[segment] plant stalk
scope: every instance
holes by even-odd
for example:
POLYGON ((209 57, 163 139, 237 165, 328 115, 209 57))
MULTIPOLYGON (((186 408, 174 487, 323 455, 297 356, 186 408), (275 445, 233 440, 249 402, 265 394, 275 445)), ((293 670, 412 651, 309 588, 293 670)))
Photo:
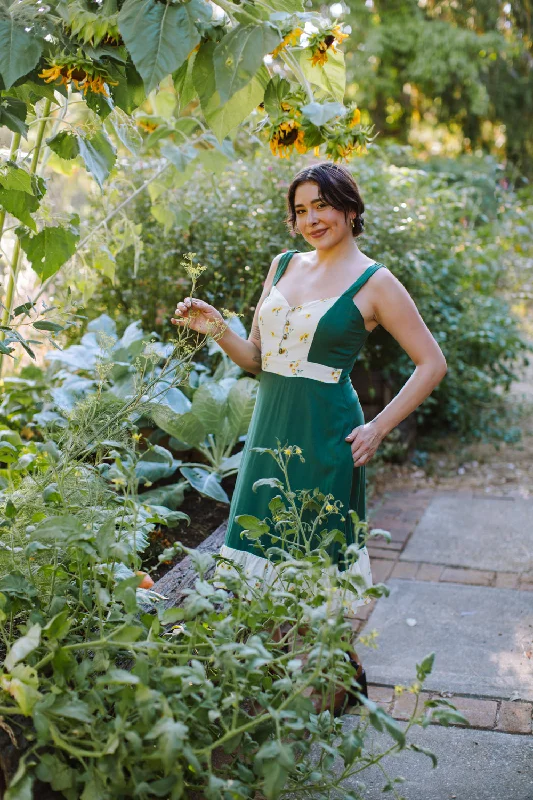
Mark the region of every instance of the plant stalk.
MULTIPOLYGON (((9 154, 9 160, 12 161, 14 160, 18 151, 20 145, 21 135, 20 133, 14 133, 12 138, 12 142, 9 154)), ((5 221, 6 213, 5 209, 0 210, 0 239, 1 241, 5 221)))
MULTIPOLYGON (((16 287, 20 256, 20 239, 17 237, 14 248, 11 263, 11 267, 4 302, 4 307, 2 313, 1 322, 2 326, 8 326, 10 321, 16 287)), ((42 115, 37 132, 37 136, 30 167, 29 174, 33 176, 36 174, 45 130, 51 107, 51 99, 46 99, 42 115)), ((0 376, 1 376, 4 363, 4 355, 0 353, 0 376)), ((0 339, 4 338, 3 331, 0 339)))

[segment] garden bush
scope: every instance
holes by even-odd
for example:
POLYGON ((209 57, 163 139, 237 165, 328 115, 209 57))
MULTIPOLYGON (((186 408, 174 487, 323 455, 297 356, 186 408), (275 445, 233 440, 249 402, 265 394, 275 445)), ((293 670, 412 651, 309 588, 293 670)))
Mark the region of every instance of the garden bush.
MULTIPOLYGON (((472 436, 482 435, 497 393, 508 389, 527 353, 517 317, 511 312, 512 292, 527 283, 531 268, 531 236, 533 217, 528 206, 506 185, 499 167, 492 159, 465 159, 462 170, 448 162, 425 165, 415 161, 409 149, 390 147, 356 161, 350 167, 366 201, 366 232, 359 243, 362 250, 386 265, 407 288, 447 358, 449 370, 444 381, 416 412, 418 422, 428 431, 448 429, 472 436)), ((169 320, 177 300, 186 295, 186 283, 178 260, 185 249, 193 250, 210 269, 198 295, 214 305, 240 313, 248 331, 270 260, 284 249, 307 247, 303 241, 289 234, 285 224, 285 192, 291 178, 304 161, 272 163, 257 155, 255 159, 240 160, 216 177, 200 169, 189 183, 175 190, 170 185, 157 198, 158 209, 164 203, 167 213, 165 228, 150 213, 151 199, 141 194, 130 212, 142 242, 136 273, 132 278, 133 245, 123 248, 123 228, 118 228, 116 244, 110 243, 117 251, 115 281, 102 277, 91 300, 91 315, 111 310, 120 328, 134 317, 165 337, 170 329, 169 320)), ((377 328, 361 356, 366 369, 382 369, 397 391, 405 381, 414 365, 388 333, 377 328)))

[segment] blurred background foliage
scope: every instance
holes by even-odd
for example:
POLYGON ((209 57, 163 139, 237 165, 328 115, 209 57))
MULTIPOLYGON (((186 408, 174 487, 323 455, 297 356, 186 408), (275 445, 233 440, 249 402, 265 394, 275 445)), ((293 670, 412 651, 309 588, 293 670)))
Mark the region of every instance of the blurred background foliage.
POLYGON ((504 159, 516 178, 519 174, 531 180, 533 173, 533 15, 529 0, 370 0, 350 0, 333 6, 351 28, 350 47, 346 54, 347 98, 356 98, 380 132, 380 138, 413 145, 422 152, 452 156, 461 153, 490 153, 504 159))
MULTIPOLYGON (((350 165, 366 204, 366 232, 358 244, 363 252, 386 265, 408 289, 430 329, 445 352, 450 368, 446 379, 418 411, 418 420, 433 431, 446 427, 463 432, 483 430, 480 413, 493 405, 495 393, 508 388, 527 353, 519 318, 531 294, 533 211, 527 202, 528 189, 512 190, 502 167, 493 157, 457 156, 453 161, 441 158, 419 161, 412 147, 387 144, 350 165)), ((169 187, 157 197, 157 206, 166 208, 166 223, 155 220, 149 195, 141 193, 129 208, 129 223, 138 232, 135 239, 125 235, 122 223, 109 227, 105 248, 114 254, 113 277, 100 273, 86 310, 91 319, 105 312, 112 315, 122 331, 133 319, 164 338, 171 335, 170 319, 177 300, 187 295, 189 283, 180 263, 183 252, 194 251, 199 262, 208 265, 197 294, 212 305, 239 313, 248 332, 271 258, 287 248, 307 249, 306 242, 290 234, 285 223, 285 193, 292 175, 307 160, 273 161, 257 152, 255 158, 240 159, 218 176, 202 166, 184 187, 169 187)), ((382 371, 397 391, 412 371, 412 362, 387 332, 379 327, 369 340, 363 356, 366 369, 382 371)), ((108 192, 120 191, 111 183, 108 192)))

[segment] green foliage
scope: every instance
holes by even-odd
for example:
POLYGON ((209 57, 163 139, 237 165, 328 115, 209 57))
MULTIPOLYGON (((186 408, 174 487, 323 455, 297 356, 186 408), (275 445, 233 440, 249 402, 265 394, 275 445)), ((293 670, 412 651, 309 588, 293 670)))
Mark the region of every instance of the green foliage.
MULTIPOLYGON (((47 377, 51 385, 32 421, 36 426, 79 427, 78 436, 88 442, 96 438, 96 431, 105 440, 115 437, 117 432, 101 430, 103 410, 106 406, 112 419, 116 407, 138 395, 143 385, 152 382, 150 390, 144 389, 142 404, 134 419, 145 432, 151 428, 149 448, 139 465, 135 466, 123 458, 124 471, 118 463, 110 469, 104 468, 100 473, 110 481, 122 480, 127 483, 129 470, 133 469, 142 486, 170 476, 178 469, 189 485, 197 491, 220 502, 229 503, 229 499, 221 484, 222 480, 238 471, 242 452, 233 453, 236 445, 244 440, 253 411, 258 385, 254 378, 239 377, 241 370, 232 363, 214 341, 209 342, 209 353, 217 358, 218 364, 212 373, 205 364, 192 364, 186 383, 179 390, 174 383, 182 368, 167 359, 173 352, 173 346, 157 342, 155 335, 147 336, 137 323, 131 323, 121 337, 117 337, 115 323, 104 315, 88 324, 89 329, 79 344, 49 353, 48 360, 53 364, 47 377), (168 447, 189 460, 175 460, 169 450, 154 444, 168 439, 168 447), (98 410, 96 430, 91 421, 95 402, 98 410)), ((233 319, 231 325, 241 336, 245 330, 233 319)))
POLYGON ((42 228, 40 232, 33 235, 22 233, 20 237, 21 246, 28 258, 34 270, 39 277, 44 280, 54 275, 57 271, 74 252, 79 236, 79 217, 74 214, 68 227, 62 226, 50 226, 42 228))
MULTIPOLYGON (((362 698, 364 709, 350 733, 332 713, 332 689, 343 687, 357 693, 359 688, 346 655, 351 649, 351 626, 329 609, 330 591, 322 588, 321 578, 330 562, 324 550, 315 550, 308 559, 293 557, 279 568, 279 586, 258 590, 239 572, 227 574, 222 559, 213 578, 214 558, 186 549, 199 576, 179 608, 166 608, 163 598, 155 592, 138 588, 142 577, 131 570, 139 562, 135 552, 134 517, 122 518, 120 526, 110 509, 105 520, 95 512, 95 495, 87 490, 97 477, 82 474, 77 494, 60 491, 62 501, 29 525, 35 510, 34 499, 10 492, 5 507, 7 522, 13 520, 11 496, 18 504, 19 525, 26 531, 22 568, 0 571, 0 704, 3 722, 1 734, 17 744, 18 765, 7 767, 8 797, 30 797, 45 786, 65 797, 131 798, 145 795, 184 798, 200 795, 227 800, 237 792, 243 797, 289 798, 296 789, 316 798, 346 798, 345 781, 391 754, 408 748, 435 758, 432 753, 409 742, 411 727, 437 720, 442 723, 465 721, 447 700, 434 699, 419 710, 420 681, 431 671, 432 654, 417 665, 418 681, 411 687, 417 698, 413 715, 403 728, 373 702, 362 698), (368 740, 371 728, 388 733, 391 743, 378 753, 368 740), (273 626, 284 630, 281 642, 272 637, 273 626)), ((33 478, 54 492, 44 466, 33 478)), ((56 486, 63 485, 71 467, 64 461, 56 486)), ((4 521, 0 541, 14 541, 4 521)), ((287 512, 287 525, 298 525, 298 514, 287 512)), ((288 483, 282 483, 282 493, 289 498, 288 483)))
POLYGON ((424 154, 431 154, 435 148, 448 153, 489 153, 515 167, 530 179, 533 167, 533 142, 532 137, 533 101, 531 62, 532 52, 531 21, 523 14, 523 3, 450 2, 446 0, 421 4, 413 0, 398 0, 393 3, 376 2, 370 6, 362 0, 351 0, 342 21, 352 26, 351 45, 346 54, 347 97, 357 97, 360 107, 371 109, 372 118, 383 139, 404 144, 413 142, 424 154))
POLYGON ((168 5, 150 0, 126 0, 118 16, 119 28, 137 70, 142 77, 148 93, 164 78, 177 70, 200 41, 200 36, 195 25, 198 6, 202 14, 203 0, 190 0, 190 3, 178 6, 168 5))

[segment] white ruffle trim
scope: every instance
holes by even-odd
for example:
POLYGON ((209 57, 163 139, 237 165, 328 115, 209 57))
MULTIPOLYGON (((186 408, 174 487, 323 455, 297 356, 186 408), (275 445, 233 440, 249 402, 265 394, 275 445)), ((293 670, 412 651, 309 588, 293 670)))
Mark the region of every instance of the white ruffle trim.
MULTIPOLYGON (((247 583, 255 588, 262 586, 275 586, 279 580, 276 564, 262 557, 223 545, 218 555, 237 564, 243 569, 247 583)), ((324 573, 320 588, 329 595, 328 608, 332 614, 337 614, 342 607, 346 616, 355 615, 357 608, 370 602, 370 598, 364 598, 334 585, 331 579, 339 574, 337 566, 333 565, 324 573)), ((348 576, 362 576, 366 588, 373 586, 369 556, 366 547, 361 547, 359 553, 359 559, 342 574, 348 576)), ((224 587, 224 575, 238 574, 228 563, 220 561, 217 565, 214 578, 217 586, 224 587)))

